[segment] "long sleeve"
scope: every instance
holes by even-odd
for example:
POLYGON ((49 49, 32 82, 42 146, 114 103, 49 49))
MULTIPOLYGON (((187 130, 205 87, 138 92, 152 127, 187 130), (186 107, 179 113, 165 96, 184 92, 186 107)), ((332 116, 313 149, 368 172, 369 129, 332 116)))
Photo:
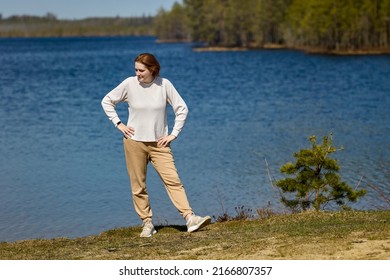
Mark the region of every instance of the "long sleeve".
POLYGON ((189 112, 188 108, 185 102, 179 94, 173 85, 167 80, 166 79, 167 85, 167 100, 168 102, 172 107, 175 114, 175 119, 173 128, 171 134, 177 137, 181 131, 184 126, 187 117, 189 112))
POLYGON ((103 109, 110 121, 112 121, 115 126, 120 120, 120 119, 116 111, 116 105, 120 102, 125 102, 127 101, 127 97, 128 79, 124 80, 124 81, 111 91, 102 99, 101 104, 103 109))

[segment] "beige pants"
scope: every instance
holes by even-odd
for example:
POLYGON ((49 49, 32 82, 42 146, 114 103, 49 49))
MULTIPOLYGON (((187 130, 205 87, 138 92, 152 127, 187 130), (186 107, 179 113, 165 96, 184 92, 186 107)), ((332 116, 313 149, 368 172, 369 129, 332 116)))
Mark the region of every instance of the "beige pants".
POLYGON ((127 168, 130 179, 133 201, 135 209, 142 221, 145 221, 152 218, 152 212, 146 186, 146 175, 148 162, 150 161, 159 175, 163 182, 170 198, 172 202, 179 212, 184 218, 187 215, 192 213, 185 191, 177 172, 172 152, 170 147, 158 147, 156 142, 141 142, 130 139, 124 139, 124 148, 126 159, 127 168))

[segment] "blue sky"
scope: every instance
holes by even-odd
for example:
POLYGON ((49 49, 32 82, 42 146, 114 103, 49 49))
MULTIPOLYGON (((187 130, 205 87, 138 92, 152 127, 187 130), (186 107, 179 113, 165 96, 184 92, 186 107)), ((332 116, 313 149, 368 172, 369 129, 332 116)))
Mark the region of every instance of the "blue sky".
POLYGON ((148 15, 155 15, 158 10, 162 7, 167 10, 171 8, 174 2, 183 2, 180 0, 0 0, 0 14, 2 14, 3 18, 13 15, 29 15, 44 16, 49 12, 54 14, 61 19, 79 19, 89 17, 113 17, 117 16, 126 17, 148 15))

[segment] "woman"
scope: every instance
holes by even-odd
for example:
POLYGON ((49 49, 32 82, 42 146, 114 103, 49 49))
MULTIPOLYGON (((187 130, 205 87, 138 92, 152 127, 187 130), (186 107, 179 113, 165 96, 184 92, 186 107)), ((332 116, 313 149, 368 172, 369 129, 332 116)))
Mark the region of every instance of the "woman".
POLYGON ((126 79, 102 99, 102 106, 107 116, 124 135, 123 139, 127 168, 130 179, 134 206, 136 211, 143 223, 143 228, 140 237, 150 237, 157 232, 152 222, 152 212, 146 187, 146 177, 147 165, 150 161, 163 181, 171 201, 186 221, 188 232, 193 232, 209 224, 211 220, 210 216, 202 217, 194 215, 189 203, 183 186, 177 172, 170 146, 171 142, 177 138, 184 125, 188 113, 188 109, 185 103, 170 81, 159 76, 160 64, 152 54, 144 53, 135 58, 135 76, 126 79), (127 124, 122 123, 115 109, 117 102, 127 102, 129 110, 129 118, 127 124), (175 119, 172 131, 168 135, 167 114, 167 104, 171 105, 175 113, 175 119))

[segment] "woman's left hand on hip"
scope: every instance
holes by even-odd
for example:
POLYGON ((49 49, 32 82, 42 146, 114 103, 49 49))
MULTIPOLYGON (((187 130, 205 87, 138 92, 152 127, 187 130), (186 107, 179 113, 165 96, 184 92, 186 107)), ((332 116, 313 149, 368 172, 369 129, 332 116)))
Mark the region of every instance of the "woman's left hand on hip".
POLYGON ((160 137, 157 141, 157 145, 160 147, 165 147, 169 145, 169 143, 176 139, 177 138, 173 135, 167 135, 169 136, 160 137))

